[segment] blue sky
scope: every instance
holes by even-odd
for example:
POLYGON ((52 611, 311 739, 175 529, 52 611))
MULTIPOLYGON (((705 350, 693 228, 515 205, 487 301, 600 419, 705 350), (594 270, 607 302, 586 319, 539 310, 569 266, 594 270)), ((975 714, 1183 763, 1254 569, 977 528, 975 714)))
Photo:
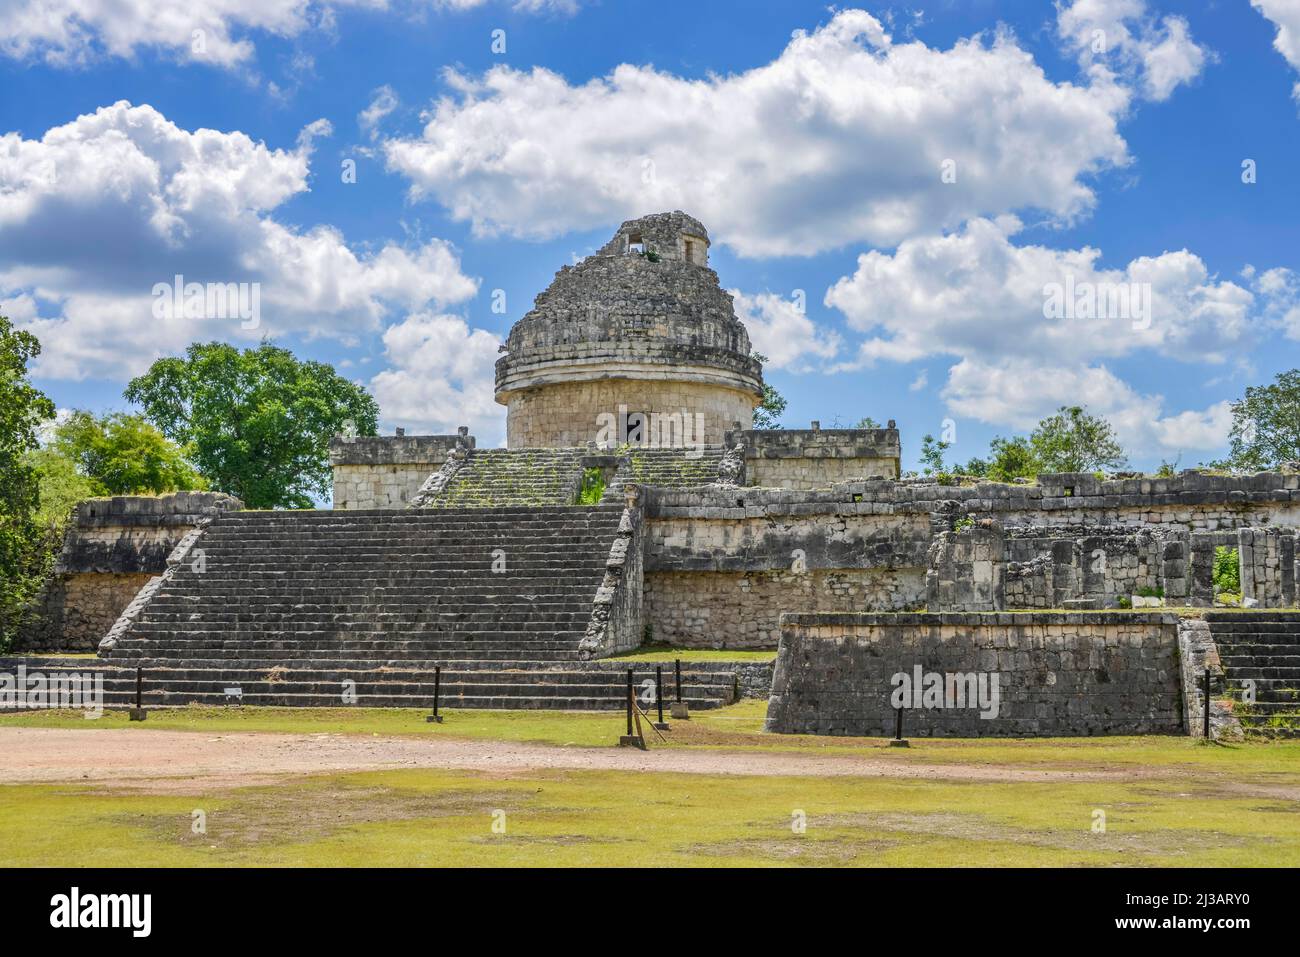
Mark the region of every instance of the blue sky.
POLYGON ((712 231, 711 262, 770 362, 766 377, 790 399, 785 425, 897 419, 909 467, 924 433, 951 429, 957 460, 983 453, 991 436, 1021 431, 1064 402, 1081 402, 1113 421, 1136 467, 1207 461, 1225 449, 1229 400, 1296 363, 1300 326, 1300 1, 1223 0, 1198 5, 1119 0, 874 4, 840 8, 800 2, 588 2, 231 0, 216 10, 175 0, 45 0, 54 18, 33 18, 36 0, 13 0, 0 6, 0 308, 46 345, 35 378, 61 408, 122 409, 125 381, 197 338, 252 344, 264 333, 301 355, 330 361, 378 395, 385 430, 444 431, 469 423, 484 445, 502 440, 505 411, 490 399, 496 345, 560 266, 599 247, 626 217, 677 207, 699 216, 712 231), (247 331, 229 318, 154 318, 151 288, 179 272, 193 282, 260 282, 262 325, 247 331), (1150 320, 1043 317, 1045 288, 1066 281, 1150 289, 1150 320), (1243 161, 1254 160, 1255 183, 1243 183, 1243 161), (506 311, 493 312, 493 291, 504 290, 506 311))

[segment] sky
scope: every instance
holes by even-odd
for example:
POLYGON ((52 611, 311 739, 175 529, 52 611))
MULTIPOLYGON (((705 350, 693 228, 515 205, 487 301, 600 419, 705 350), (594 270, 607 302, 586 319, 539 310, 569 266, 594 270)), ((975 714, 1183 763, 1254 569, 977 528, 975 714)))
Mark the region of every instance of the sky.
POLYGON ((789 400, 784 426, 851 426, 865 416, 899 423, 905 468, 915 467, 924 433, 952 439, 951 460, 983 455, 992 437, 1022 433, 1063 404, 1083 404, 1112 423, 1135 468, 1190 467, 1225 453, 1232 400, 1297 364, 1300 328, 1300 0, 1084 0, 828 5, 770 0, 634 3, 617 0, 79 0, 0 0, 0 312, 43 342, 32 378, 62 409, 130 410, 122 389, 156 359, 214 339, 251 347, 265 337, 368 387, 381 405, 381 432, 444 433, 468 424, 482 446, 502 443, 505 415, 491 388, 499 344, 561 266, 596 251, 628 217, 682 208, 710 229, 710 261, 767 362, 765 377, 789 400), (246 284, 257 311, 170 309, 177 276, 183 284, 246 284))

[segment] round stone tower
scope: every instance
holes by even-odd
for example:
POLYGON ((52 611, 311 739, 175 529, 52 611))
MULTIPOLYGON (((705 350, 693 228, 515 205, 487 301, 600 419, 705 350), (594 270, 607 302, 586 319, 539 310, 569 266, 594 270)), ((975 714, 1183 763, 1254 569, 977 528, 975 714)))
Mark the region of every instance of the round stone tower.
POLYGON ((751 428, 752 413, 763 394, 761 366, 750 357, 750 340, 715 272, 708 267, 708 234, 702 223, 681 211, 656 214, 625 222, 607 245, 575 266, 564 266, 527 314, 513 326, 495 370, 496 401, 508 407, 507 443, 510 448, 583 446, 588 442, 652 441, 664 434, 659 424, 685 422, 688 444, 719 444, 735 422, 751 428))

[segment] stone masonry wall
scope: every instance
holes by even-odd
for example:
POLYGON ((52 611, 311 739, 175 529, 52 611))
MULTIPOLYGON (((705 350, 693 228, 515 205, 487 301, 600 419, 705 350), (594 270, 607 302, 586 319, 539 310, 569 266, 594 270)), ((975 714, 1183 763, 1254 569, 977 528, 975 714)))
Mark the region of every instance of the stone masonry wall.
POLYGON ((618 416, 622 407, 629 413, 656 413, 664 415, 690 416, 693 430, 697 412, 702 415, 703 436, 692 433, 692 444, 719 445, 735 421, 750 422, 757 399, 751 394, 708 383, 676 380, 666 377, 662 379, 603 379, 594 381, 561 383, 512 393, 508 402, 507 443, 510 448, 543 448, 582 447, 603 437, 601 414, 618 416))
POLYGON ((400 436, 335 437, 331 442, 330 456, 333 472, 333 507, 337 509, 405 508, 430 475, 439 469, 459 442, 474 448, 474 438, 464 430, 461 435, 400 436))
POLYGON ((1250 599, 1257 607, 1266 608, 1288 607, 1295 604, 1296 596, 1295 567, 1295 533, 1294 529, 1257 528, 1238 530, 1238 549, 1243 603, 1250 599))
POLYGON ((774 647, 779 638, 778 617, 784 611, 857 611, 921 607, 924 599, 925 548, 929 538, 930 518, 924 514, 878 515, 852 505, 756 509, 744 506, 751 489, 731 489, 726 504, 713 507, 657 507, 646 529, 646 613, 655 640, 695 647, 730 648, 774 647))
MULTIPOLYGON (((765 730, 781 733, 893 736, 895 713, 891 706, 895 674, 924 675, 969 675, 988 692, 983 702, 941 693, 927 703, 948 707, 908 707, 904 714, 904 736, 1066 735, 1184 733, 1178 657, 1178 618, 1171 614, 1127 613, 786 615, 782 620, 782 634, 765 730), (996 714, 989 708, 953 706, 996 702, 996 714)), ((935 679, 942 689, 950 678, 935 679)))
POLYGON ((738 443, 745 447, 748 485, 792 489, 827 488, 833 484, 868 478, 897 478, 899 474, 900 445, 897 428, 867 430, 849 429, 809 429, 745 430, 729 436, 725 444, 729 447, 738 443))
POLYGON ((788 570, 736 572, 700 572, 668 571, 648 572, 645 577, 645 602, 652 640, 687 648, 750 649, 776 647, 780 638, 780 617, 783 612, 827 612, 918 609, 924 603, 924 579, 922 569, 858 569, 814 569, 799 573, 788 570))
POLYGON ((95 651, 98 643, 142 587, 165 567, 167 556, 198 523, 226 511, 242 508, 239 500, 221 493, 185 492, 159 496, 123 496, 83 501, 77 508, 52 575, 36 599, 31 618, 16 640, 15 651, 95 651))

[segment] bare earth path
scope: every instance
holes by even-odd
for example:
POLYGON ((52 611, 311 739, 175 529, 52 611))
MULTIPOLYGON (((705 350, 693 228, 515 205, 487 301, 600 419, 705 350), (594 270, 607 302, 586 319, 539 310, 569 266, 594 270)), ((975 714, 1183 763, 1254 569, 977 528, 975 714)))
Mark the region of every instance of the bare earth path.
POLYGON ((235 787, 270 783, 284 776, 400 768, 451 769, 507 773, 537 770, 611 770, 735 775, 896 777, 1029 782, 1116 781, 1163 776, 1135 768, 1072 770, 1015 768, 968 764, 929 765, 864 756, 706 750, 661 749, 644 752, 633 749, 567 747, 477 739, 382 737, 324 734, 245 733, 210 734, 159 730, 89 730, 0 727, 0 784, 81 782, 164 790, 190 790, 196 787, 235 787))

